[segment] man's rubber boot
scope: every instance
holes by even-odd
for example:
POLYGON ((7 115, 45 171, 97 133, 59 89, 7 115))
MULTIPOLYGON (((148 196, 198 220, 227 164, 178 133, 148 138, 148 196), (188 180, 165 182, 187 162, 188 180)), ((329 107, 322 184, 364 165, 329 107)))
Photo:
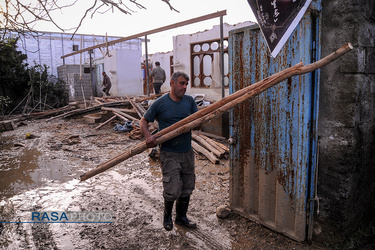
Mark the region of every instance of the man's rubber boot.
POLYGON ((190 221, 186 216, 189 204, 190 196, 186 196, 188 197, 179 197, 176 203, 176 216, 175 223, 178 225, 184 226, 188 228, 196 228, 196 223, 190 221))
POLYGON ((164 200, 164 217, 163 224, 164 228, 168 231, 171 231, 173 228, 172 213, 174 202, 175 201, 170 201, 164 200))

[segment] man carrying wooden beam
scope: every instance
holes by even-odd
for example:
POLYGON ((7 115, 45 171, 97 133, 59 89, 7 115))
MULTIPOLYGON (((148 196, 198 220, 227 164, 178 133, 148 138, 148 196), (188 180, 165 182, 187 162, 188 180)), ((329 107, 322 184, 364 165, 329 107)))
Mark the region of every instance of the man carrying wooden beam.
MULTIPOLYGON (((186 216, 191 195, 195 187, 195 160, 194 152, 191 145, 192 136, 190 131, 180 135, 161 144, 159 157, 161 162, 161 168, 163 176, 164 217, 163 222, 164 228, 168 231, 173 230, 172 213, 174 202, 176 199, 176 214, 175 223, 190 228, 196 228, 196 223, 190 221, 186 216)), ((150 134, 148 127, 148 123, 157 120, 159 124, 159 131, 166 128, 179 121, 198 111, 197 106, 193 98, 185 94, 189 79, 188 75, 182 72, 176 72, 172 75, 170 85, 172 90, 158 99, 151 105, 140 121, 140 127, 142 132, 146 139, 146 143, 147 147, 151 148, 156 146, 156 136, 150 134)))

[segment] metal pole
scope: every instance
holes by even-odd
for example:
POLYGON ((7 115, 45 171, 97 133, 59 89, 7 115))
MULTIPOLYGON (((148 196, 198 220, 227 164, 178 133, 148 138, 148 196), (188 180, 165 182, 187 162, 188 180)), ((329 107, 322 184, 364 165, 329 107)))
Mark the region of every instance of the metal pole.
MULTIPOLYGON (((38 112, 42 112, 41 101, 42 103, 41 96, 42 90, 41 92, 42 88, 42 83, 41 74, 39 75, 40 78, 39 83, 40 87, 40 91, 39 95, 40 93, 39 103, 39 107, 40 111, 38 112)), ((30 112, 31 114, 31 111, 30 112)))
POLYGON ((226 97, 225 96, 225 92, 224 77, 224 50, 223 33, 223 16, 220 16, 220 49, 221 73, 222 92, 222 98, 226 97))
POLYGON ((147 96, 150 96, 149 81, 149 72, 148 57, 148 50, 147 39, 147 35, 145 35, 145 45, 146 61, 146 76, 147 92, 147 96))
POLYGON ((93 96, 96 96, 96 90, 94 80, 93 74, 92 59, 92 50, 89 50, 90 64, 90 71, 91 81, 93 89, 92 94, 93 92, 93 96))
MULTIPOLYGON (((63 34, 61 34, 61 38, 62 48, 62 54, 64 54, 64 43, 63 34)), ((63 65, 65 65, 65 56, 63 59, 63 65)))

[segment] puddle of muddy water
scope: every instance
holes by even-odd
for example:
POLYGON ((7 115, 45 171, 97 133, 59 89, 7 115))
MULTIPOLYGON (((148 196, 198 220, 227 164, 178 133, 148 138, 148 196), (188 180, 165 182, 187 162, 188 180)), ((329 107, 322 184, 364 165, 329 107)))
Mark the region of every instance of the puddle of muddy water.
MULTIPOLYGON (((147 213, 151 208, 154 217, 148 223, 154 227, 160 227, 159 217, 156 212, 156 208, 150 206, 146 201, 151 199, 153 205, 160 197, 150 185, 149 180, 152 179, 152 173, 143 168, 141 162, 145 162, 145 156, 139 156, 136 161, 131 162, 129 166, 133 169, 132 173, 123 174, 118 169, 88 180, 84 182, 79 182, 79 180, 63 181, 61 183, 49 181, 45 183, 41 183, 39 187, 32 189, 10 197, 7 201, 0 202, 0 206, 4 209, 12 209, 12 211, 8 211, 6 221, 30 221, 30 213, 35 210, 46 211, 80 211, 83 209, 100 210, 104 207, 107 209, 112 209, 116 216, 115 221, 116 225, 126 223, 130 220, 136 219, 139 217, 138 213, 147 213), (111 197, 113 203, 125 203, 120 209, 107 203, 102 204, 106 197, 111 197), (135 214, 131 213, 129 217, 122 215, 126 211, 134 211, 135 214), (95 207, 83 205, 91 202, 95 207)), ((74 224, 64 225, 55 224, 47 225, 21 224, 18 226, 15 224, 7 224, 2 233, 4 235, 0 239, 0 243, 12 248, 26 248, 41 247, 45 242, 47 248, 70 249, 83 249, 89 245, 88 239, 82 239, 80 236, 83 230, 92 230, 93 232, 107 228, 111 229, 111 226, 74 224)), ((40 154, 35 156, 35 164, 39 166, 46 163, 40 160, 40 154)), ((127 231, 126 235, 135 235, 139 233, 138 229, 134 229, 134 233, 127 231)), ((34 167, 32 171, 38 171, 34 167)))
POLYGON ((72 167, 68 162, 49 156, 51 155, 42 154, 38 149, 18 148, 3 143, 0 146, 1 153, 0 172, 0 197, 4 198, 8 198, 34 188, 42 186, 46 182, 51 180, 55 181, 70 180, 74 178, 72 171, 72 167))

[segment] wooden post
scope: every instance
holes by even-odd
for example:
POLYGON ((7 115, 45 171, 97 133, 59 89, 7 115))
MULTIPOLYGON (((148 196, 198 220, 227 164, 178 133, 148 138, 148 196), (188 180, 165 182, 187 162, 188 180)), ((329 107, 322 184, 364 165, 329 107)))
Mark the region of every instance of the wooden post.
POLYGON ((138 109, 138 108, 128 96, 126 96, 126 97, 130 103, 137 114, 138 114, 139 118, 142 118, 143 115, 142 115, 138 109))
POLYGON ((116 117, 118 117, 126 122, 129 120, 120 114, 116 112, 113 112, 116 117))
POLYGON ((107 124, 111 121, 115 119, 117 116, 115 115, 114 114, 111 118, 101 124, 95 128, 97 130, 107 124))

